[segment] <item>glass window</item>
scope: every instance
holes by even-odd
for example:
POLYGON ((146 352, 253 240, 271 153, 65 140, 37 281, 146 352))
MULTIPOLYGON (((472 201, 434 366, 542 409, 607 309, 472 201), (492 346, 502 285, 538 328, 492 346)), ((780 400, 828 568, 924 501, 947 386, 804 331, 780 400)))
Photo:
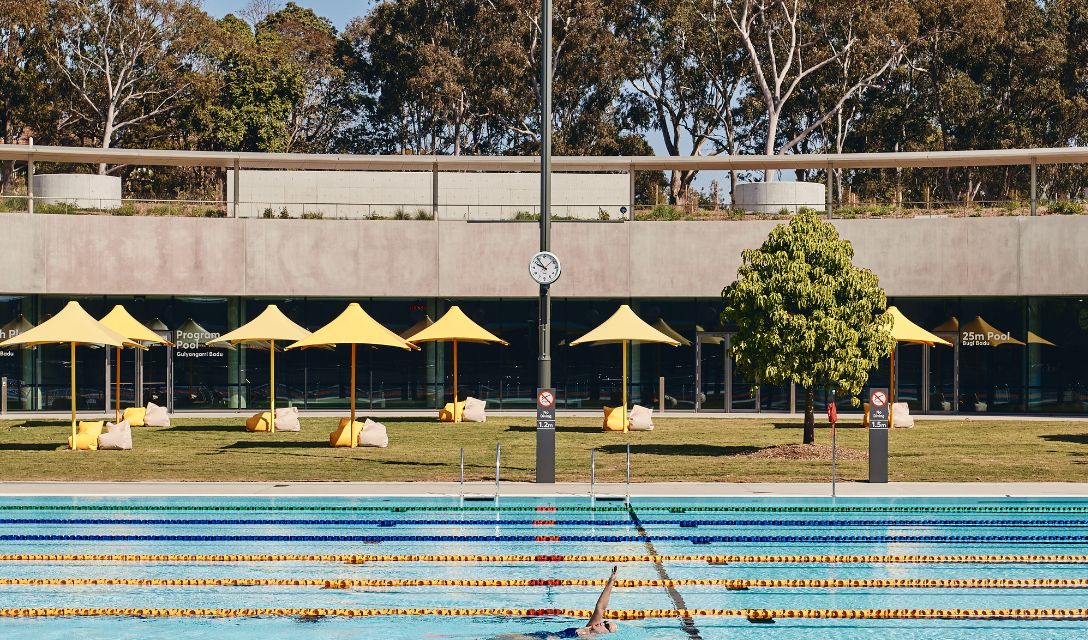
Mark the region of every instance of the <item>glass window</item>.
MULTIPOLYGON (((38 349, 28 348, 0 348, 0 377, 7 377, 7 397, 8 409, 12 411, 25 411, 39 408, 40 404, 39 398, 40 384, 38 361, 38 349)), ((32 296, 0 296, 0 341, 13 337, 33 324, 35 318, 32 296)))

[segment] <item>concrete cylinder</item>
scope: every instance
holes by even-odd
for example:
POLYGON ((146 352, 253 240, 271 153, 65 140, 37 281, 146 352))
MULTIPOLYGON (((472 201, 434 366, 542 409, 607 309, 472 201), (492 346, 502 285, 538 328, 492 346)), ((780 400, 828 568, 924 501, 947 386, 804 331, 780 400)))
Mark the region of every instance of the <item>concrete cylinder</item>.
POLYGON ((41 174, 33 176, 33 189, 37 202, 44 205, 59 204, 66 204, 83 209, 114 209, 121 206, 121 178, 117 176, 90 174, 41 174))
POLYGON ((789 181, 777 181, 737 184, 734 197, 734 207, 750 212, 764 214, 795 213, 802 208, 809 208, 821 211, 825 210, 825 186, 820 183, 789 181))

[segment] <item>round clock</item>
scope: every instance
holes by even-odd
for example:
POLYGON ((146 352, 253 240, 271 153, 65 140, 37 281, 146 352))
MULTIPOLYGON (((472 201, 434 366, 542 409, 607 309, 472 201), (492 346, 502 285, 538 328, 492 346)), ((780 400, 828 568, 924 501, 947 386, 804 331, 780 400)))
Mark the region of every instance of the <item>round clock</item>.
POLYGON ((532 278, 541 285, 549 285, 555 282, 559 277, 561 273, 561 267, 560 262, 557 256, 550 252, 542 251, 533 256, 529 263, 529 272, 532 278))

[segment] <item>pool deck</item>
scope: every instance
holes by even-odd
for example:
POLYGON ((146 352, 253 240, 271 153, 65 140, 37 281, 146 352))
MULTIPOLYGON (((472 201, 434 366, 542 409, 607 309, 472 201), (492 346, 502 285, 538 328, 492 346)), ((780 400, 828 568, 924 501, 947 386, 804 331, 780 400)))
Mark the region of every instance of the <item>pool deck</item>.
MULTIPOLYGON (((123 496, 219 496, 378 497, 455 497, 461 495, 461 485, 455 482, 383 483, 341 482, 0 482, 0 496, 79 496, 84 497, 123 496)), ((1018 498, 1041 497, 1088 497, 1088 483, 941 483, 909 482, 878 485, 865 483, 845 482, 837 484, 837 496, 844 497, 1006 497, 1018 498)), ((831 493, 830 483, 679 483, 635 483, 630 485, 630 496, 635 497, 828 497, 831 493)), ((551 485, 528 483, 501 483, 499 497, 590 497, 589 483, 558 483, 551 485)), ((495 496, 495 484, 490 481, 464 484, 465 496, 495 496)), ((621 483, 598 483, 596 487, 596 497, 624 497, 628 487, 621 483)))

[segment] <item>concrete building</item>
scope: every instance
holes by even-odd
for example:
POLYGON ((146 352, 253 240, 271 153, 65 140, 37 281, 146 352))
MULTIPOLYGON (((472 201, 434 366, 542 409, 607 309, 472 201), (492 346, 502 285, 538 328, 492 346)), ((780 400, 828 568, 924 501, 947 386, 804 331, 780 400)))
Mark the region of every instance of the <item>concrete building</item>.
MULTIPOLYGON (((371 220, 77 216, 13 213, 0 216, 4 250, 0 255, 0 325, 20 315, 39 323, 74 297, 98 317, 122 302, 136 317, 170 331, 222 333, 255 316, 271 301, 304 326, 316 329, 354 300, 396 332, 426 317, 437 318, 453 303, 512 345, 508 347, 462 345, 459 395, 486 398, 495 409, 532 407, 536 367, 536 287, 527 274, 527 260, 537 249, 538 227, 533 222, 465 220, 371 220)), ((892 301, 914 320, 954 341, 955 348, 901 347, 897 361, 899 395, 918 412, 1088 413, 1088 216, 1023 217, 833 220, 842 235, 854 244, 857 264, 874 269, 892 301), (961 329, 978 316, 1022 343, 998 346, 963 338, 961 329)), ((760 246, 776 221, 555 222, 552 249, 563 260, 563 276, 553 287, 554 376, 561 406, 582 408, 614 403, 620 394, 617 347, 570 347, 566 344, 628 301, 647 322, 663 321, 692 344, 680 347, 632 346, 632 400, 672 410, 725 411, 790 410, 796 406, 795 389, 753 385, 734 371, 727 354, 731 328, 720 325, 720 290, 735 278, 742 249, 760 246)), ((216 352, 189 338, 182 347, 123 354, 125 373, 124 402, 168 402, 177 409, 257 406, 267 397, 267 358, 247 356, 246 350, 216 352)), ((439 405, 451 394, 447 345, 429 345, 417 354, 371 348, 360 352, 359 397, 364 408, 424 408, 439 405)), ((304 407, 341 407, 348 400, 346 351, 285 352, 277 368, 277 397, 304 407)), ((9 408, 47 409, 68 403, 66 349, 43 348, 32 358, 0 353, 0 374, 9 377, 9 408)), ((106 405, 107 350, 80 350, 79 402, 89 407, 106 405)), ((870 378, 873 385, 888 384, 887 362, 870 378)))

